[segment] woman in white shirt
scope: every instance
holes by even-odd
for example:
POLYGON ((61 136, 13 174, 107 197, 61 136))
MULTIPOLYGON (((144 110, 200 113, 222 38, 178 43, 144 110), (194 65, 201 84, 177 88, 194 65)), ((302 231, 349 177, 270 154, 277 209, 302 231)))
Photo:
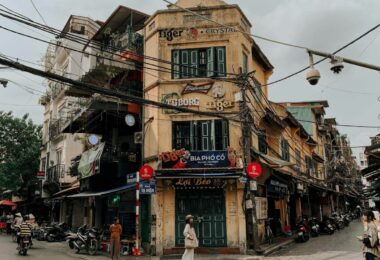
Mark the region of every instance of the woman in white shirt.
POLYGON ((192 215, 187 215, 186 218, 186 225, 183 233, 185 237, 185 251, 182 257, 182 260, 194 260, 194 249, 198 247, 198 242, 193 224, 194 218, 192 215))

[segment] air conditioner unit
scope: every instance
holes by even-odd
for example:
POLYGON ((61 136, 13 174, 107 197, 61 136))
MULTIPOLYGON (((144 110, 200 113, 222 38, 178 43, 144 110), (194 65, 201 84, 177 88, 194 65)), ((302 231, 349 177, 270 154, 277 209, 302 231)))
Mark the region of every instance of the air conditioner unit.
POLYGON ((135 132, 134 136, 134 140, 135 144, 142 144, 143 140, 143 133, 141 132, 135 132))

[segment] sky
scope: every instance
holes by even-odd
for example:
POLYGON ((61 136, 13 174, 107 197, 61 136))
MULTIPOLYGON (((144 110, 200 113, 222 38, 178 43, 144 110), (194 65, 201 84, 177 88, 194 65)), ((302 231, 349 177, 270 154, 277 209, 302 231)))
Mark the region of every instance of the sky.
MULTIPOLYGON (((380 0, 374 0, 226 0, 227 3, 239 5, 253 25, 252 32, 257 35, 326 52, 332 52, 371 28, 380 22, 380 0)), ((379 72, 346 64, 343 72, 338 75, 332 73, 328 61, 316 66, 321 73, 321 79, 318 85, 312 87, 305 79, 305 73, 273 85, 269 86, 269 98, 274 102, 294 101, 327 100, 329 104, 326 117, 335 117, 340 124, 367 125, 380 126, 380 76, 379 72)), ((149 14, 157 10, 166 8, 166 4, 161 0, 33 0, 36 6, 49 26, 62 29, 71 14, 87 16, 97 20, 105 20, 118 5, 125 5, 149 14)), ((5 78, 11 81, 6 89, 0 88, 0 110, 12 110, 17 117, 27 113, 37 123, 43 123, 43 107, 38 105, 39 93, 44 92, 46 84, 43 79, 13 70, 0 69, 0 79, 5 78), (27 86, 36 90, 27 92, 23 86, 27 86)), ((305 50, 285 46, 256 39, 256 41, 274 66, 274 72, 269 81, 274 81, 308 65, 308 56, 305 50)), ((0 53, 37 63, 39 63, 47 47, 45 44, 11 34, 0 29, 0 53)), ((380 65, 380 28, 343 51, 339 55, 373 64, 380 65)), ((379 133, 380 129, 356 128, 339 127, 340 132, 348 134, 352 146, 369 145, 369 137, 379 133)), ((42 22, 30 0, 0 0, 1 4, 37 21, 42 22)), ((0 17, 0 25, 45 39, 52 39, 51 35, 43 35, 0 17)))

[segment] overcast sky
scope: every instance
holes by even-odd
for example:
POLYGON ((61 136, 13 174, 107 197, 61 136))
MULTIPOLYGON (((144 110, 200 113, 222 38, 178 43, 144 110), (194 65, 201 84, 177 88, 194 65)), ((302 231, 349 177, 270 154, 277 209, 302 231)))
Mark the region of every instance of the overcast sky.
MULTIPOLYGON (((258 35, 323 51, 332 52, 380 22, 380 0, 253 0, 227 0, 226 2, 239 5, 253 24, 253 33, 258 35)), ((339 124, 380 125, 379 114, 380 103, 378 99, 380 92, 379 86, 380 73, 346 64, 344 71, 338 75, 331 74, 329 64, 325 62, 317 67, 323 76, 318 86, 310 86, 305 79, 305 73, 269 87, 270 100, 279 101, 328 100, 330 106, 327 110, 327 116, 336 118, 339 124)), ((118 5, 126 5, 151 15, 155 10, 166 8, 165 2, 158 0, 33 0, 49 26, 62 29, 70 14, 88 16, 97 20, 105 20, 118 5)), ((305 51, 262 41, 256 40, 275 68, 270 82, 308 65, 308 57, 305 51)), ((41 123, 43 119, 43 109, 38 104, 39 93, 32 94, 11 83, 7 89, 0 88, 0 110, 13 110, 16 115, 28 113, 35 122, 41 123)), ((34 62, 39 62, 47 46, 41 43, 8 33, 0 29, 0 52, 5 54, 34 62)), ((344 51, 340 55, 380 65, 380 28, 344 51)), ((16 71, 0 69, 0 78, 5 78, 41 91, 45 89, 44 81, 40 78, 16 71)), ((368 137, 377 133, 380 129, 350 128, 341 127, 340 132, 349 134, 352 145, 364 145, 369 143, 368 137)), ((0 3, 37 21, 42 22, 29 0, 0 0, 0 3)), ((1 17, 0 25, 40 37, 40 35, 1 17)), ((49 34, 46 38, 52 38, 49 34)))

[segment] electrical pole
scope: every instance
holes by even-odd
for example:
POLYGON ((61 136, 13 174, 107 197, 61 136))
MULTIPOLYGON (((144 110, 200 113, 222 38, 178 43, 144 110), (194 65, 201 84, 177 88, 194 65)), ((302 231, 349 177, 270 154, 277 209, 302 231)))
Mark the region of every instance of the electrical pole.
MULTIPOLYGON (((252 145, 251 126, 253 123, 253 119, 251 116, 249 107, 248 107, 246 94, 247 90, 250 86, 250 77, 252 73, 241 73, 237 78, 237 84, 240 89, 241 97, 239 106, 240 112, 240 118, 242 133, 242 138, 241 140, 243 148, 243 158, 244 170, 248 164, 251 163, 251 149, 252 145)), ((256 249, 258 245, 258 231, 256 213, 256 206, 254 193, 250 191, 250 180, 247 175, 248 180, 245 187, 247 194, 244 198, 244 203, 250 200, 252 207, 251 211, 251 215, 246 213, 246 217, 252 217, 253 249, 256 249)))

